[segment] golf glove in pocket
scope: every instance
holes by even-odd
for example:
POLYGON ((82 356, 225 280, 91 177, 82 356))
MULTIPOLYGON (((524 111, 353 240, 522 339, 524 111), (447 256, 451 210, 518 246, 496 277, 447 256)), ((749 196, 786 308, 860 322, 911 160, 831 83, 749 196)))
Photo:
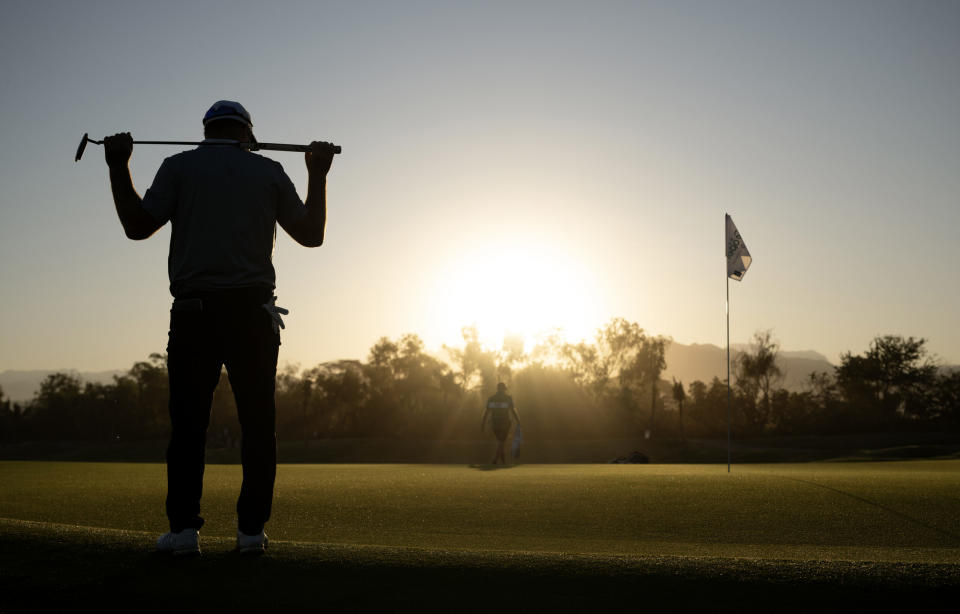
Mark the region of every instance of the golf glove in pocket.
POLYGON ((276 305, 276 298, 274 295, 269 302, 262 305, 265 310, 270 314, 272 321, 271 323, 273 328, 274 333, 279 333, 280 329, 285 328, 281 315, 289 315, 289 310, 276 305))

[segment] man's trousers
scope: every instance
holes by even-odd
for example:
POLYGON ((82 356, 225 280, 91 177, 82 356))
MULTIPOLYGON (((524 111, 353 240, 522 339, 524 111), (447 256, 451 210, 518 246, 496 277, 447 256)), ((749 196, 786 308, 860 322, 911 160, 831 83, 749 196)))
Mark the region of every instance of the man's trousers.
POLYGON ((171 531, 178 532, 186 528, 200 528, 203 524, 200 509, 205 461, 206 436, 214 391, 219 381, 222 367, 226 368, 235 399, 242 432, 241 452, 243 479, 237 506, 238 527, 244 534, 259 535, 270 516, 276 471, 275 382, 280 337, 273 327, 271 315, 263 306, 272 296, 271 290, 259 287, 179 296, 172 305, 168 347, 171 435, 167 453, 168 490, 166 508, 171 531))

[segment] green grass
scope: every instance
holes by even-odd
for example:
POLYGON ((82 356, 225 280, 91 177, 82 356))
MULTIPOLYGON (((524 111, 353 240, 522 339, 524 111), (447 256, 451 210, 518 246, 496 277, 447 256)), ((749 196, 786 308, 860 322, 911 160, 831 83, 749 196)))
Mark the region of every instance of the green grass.
MULTIPOLYGON (((278 470, 274 514, 269 531, 279 540, 406 547, 640 555, 684 555, 842 560, 960 562, 960 461, 918 461, 898 463, 821 464, 736 466, 728 476, 725 465, 526 465, 494 470, 446 465, 281 465, 278 470)), ((136 531, 160 531, 164 526, 165 471, 162 465, 7 462, 0 464, 0 479, 5 495, 0 503, 0 517, 136 531)), ((207 522, 203 535, 230 536, 235 532, 234 508, 241 476, 238 466, 210 465, 206 470, 203 509, 207 522)))
MULTIPOLYGON (((524 465, 501 469, 447 465, 280 465, 273 517, 267 528, 275 547, 264 561, 249 563, 230 554, 235 527, 234 507, 240 479, 239 466, 208 465, 203 502, 203 559, 190 563, 221 584, 259 568, 274 583, 307 582, 288 586, 293 606, 311 598, 310 574, 336 579, 337 609, 390 610, 424 592, 453 598, 479 581, 480 597, 461 610, 478 611, 496 585, 521 602, 538 592, 554 610, 574 611, 593 590, 612 602, 632 603, 639 585, 653 603, 716 606, 748 589, 751 596, 795 591, 794 606, 818 596, 836 599, 883 595, 882 587, 917 600, 960 589, 960 460, 734 466, 731 475, 721 465, 524 465), (386 592, 363 593, 354 574, 378 579, 386 592), (698 592, 680 595, 694 586, 716 588, 721 602, 698 592), (582 585, 581 601, 569 594, 571 583, 582 585), (445 579, 449 586, 434 586, 434 578, 445 579)), ((26 605, 25 591, 45 591, 50 569, 60 569, 57 599, 68 600, 123 577, 126 591, 150 589, 149 577, 170 580, 183 568, 148 556, 154 537, 163 531, 164 466, 151 464, 22 462, 0 462, 0 569, 12 604, 26 605), (88 563, 90 549, 101 552, 88 563)), ((421 610, 442 611, 441 603, 419 603, 421 610)))

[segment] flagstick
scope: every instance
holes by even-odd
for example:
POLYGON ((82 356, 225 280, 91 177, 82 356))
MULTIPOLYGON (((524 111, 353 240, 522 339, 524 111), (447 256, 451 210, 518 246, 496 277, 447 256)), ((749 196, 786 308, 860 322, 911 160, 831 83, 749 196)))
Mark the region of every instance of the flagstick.
POLYGON ((730 399, 731 395, 730 390, 730 336, 729 281, 729 275, 726 276, 726 315, 727 337, 727 404, 728 450, 728 474, 730 473, 731 459, 731 404, 730 399))
POLYGON ((728 474, 730 473, 731 463, 731 368, 730 345, 730 321, 729 280, 732 275, 737 281, 741 281, 752 260, 739 232, 730 216, 725 214, 725 234, 727 267, 726 272, 726 298, 727 354, 727 412, 728 474), (731 258, 736 258, 732 262, 731 258))

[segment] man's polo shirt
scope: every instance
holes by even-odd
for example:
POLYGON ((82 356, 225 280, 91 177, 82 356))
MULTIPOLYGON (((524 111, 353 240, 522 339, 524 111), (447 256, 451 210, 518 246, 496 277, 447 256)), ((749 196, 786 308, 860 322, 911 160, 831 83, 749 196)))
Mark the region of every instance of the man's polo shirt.
POLYGON ((272 261, 277 221, 286 228, 307 216, 307 210, 280 164, 267 158, 241 149, 235 145, 204 145, 165 159, 158 171, 152 185, 143 198, 143 208, 160 223, 171 222, 172 228, 168 265, 171 294, 176 297, 191 293, 250 287, 275 288, 275 272, 272 261))

